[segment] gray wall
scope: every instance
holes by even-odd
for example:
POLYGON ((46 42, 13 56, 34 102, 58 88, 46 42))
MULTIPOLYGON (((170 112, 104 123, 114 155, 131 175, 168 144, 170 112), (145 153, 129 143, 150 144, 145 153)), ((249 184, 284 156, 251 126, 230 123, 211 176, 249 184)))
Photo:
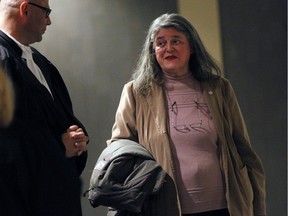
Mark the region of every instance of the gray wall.
POLYGON ((262 159, 266 173, 267 183, 267 195, 268 215, 275 216, 283 216, 287 215, 286 209, 287 207, 287 13, 287 0, 257 0, 253 1, 247 0, 238 1, 224 0, 220 0, 220 12, 222 28, 223 57, 226 76, 232 82, 238 97, 250 134, 253 146, 262 159))
MULTIPOLYGON (((73 101, 75 113, 86 126, 90 135, 89 156, 87 166, 83 173, 82 178, 84 182, 83 190, 87 189, 90 176, 97 158, 106 145, 105 141, 110 137, 114 117, 123 85, 128 81, 137 59, 148 26, 153 19, 164 12, 177 12, 177 0, 171 0, 63 0, 59 1, 50 0, 52 25, 48 28, 42 42, 34 45, 57 66, 65 80, 73 101)), ((226 76, 231 80, 236 92, 249 129, 253 146, 263 160, 267 176, 268 210, 269 215, 286 216, 287 197, 286 138, 286 101, 287 97, 286 88, 287 75, 286 34, 286 2, 282 0, 272 0, 240 1, 220 0, 224 63, 226 76)), ((94 209, 89 205, 87 199, 83 197, 83 210, 84 216, 100 216, 105 215, 107 209, 102 207, 94 209)))
MULTIPOLYGON (((65 81, 69 90, 74 106, 74 111, 87 128, 90 136, 89 151, 89 156, 87 166, 83 173, 82 178, 84 182, 84 189, 88 189, 88 185, 92 170, 99 155, 106 145, 106 140, 110 138, 112 125, 114 121, 114 116, 119 100, 121 91, 123 86, 130 78, 131 73, 135 65, 147 30, 151 21, 163 13, 177 11, 177 2, 173 0, 86 0, 79 1, 72 0, 50 0, 52 25, 47 30, 42 42, 34 45, 57 66, 65 81)), ((83 198, 83 216, 101 216, 106 214, 106 208, 102 207, 93 209, 88 202, 87 198, 83 198)))

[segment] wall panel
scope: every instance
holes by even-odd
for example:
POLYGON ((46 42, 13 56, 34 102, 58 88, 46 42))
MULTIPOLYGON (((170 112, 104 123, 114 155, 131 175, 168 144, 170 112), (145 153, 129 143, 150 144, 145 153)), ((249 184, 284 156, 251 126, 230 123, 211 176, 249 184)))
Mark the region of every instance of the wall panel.
POLYGON ((254 148, 259 154, 262 159, 266 173, 267 199, 268 215, 287 215, 287 123, 287 10, 287 1, 283 0, 271 1, 272 0, 252 1, 239 1, 219 0, 220 8, 222 32, 223 50, 224 65, 226 77, 231 80, 237 94, 250 134, 254 148))
MULTIPOLYGON (((84 0, 80 1, 72 0, 50 0, 52 25, 48 27, 42 42, 34 45, 50 59, 58 68, 63 76, 71 95, 75 111, 77 115, 85 124, 90 135, 89 152, 89 156, 87 166, 82 175, 83 183, 83 190, 88 189, 88 184, 95 162, 99 155, 106 145, 106 140, 110 138, 112 125, 114 121, 114 116, 119 100, 121 91, 123 86, 130 78, 131 73, 134 68, 147 30, 151 21, 163 13, 172 12, 177 12, 177 2, 174 0, 122 0, 118 1, 114 0, 84 0)), ((83 216, 99 216, 106 215, 106 208, 101 207, 94 209, 89 205, 87 199, 83 197, 83 216)))

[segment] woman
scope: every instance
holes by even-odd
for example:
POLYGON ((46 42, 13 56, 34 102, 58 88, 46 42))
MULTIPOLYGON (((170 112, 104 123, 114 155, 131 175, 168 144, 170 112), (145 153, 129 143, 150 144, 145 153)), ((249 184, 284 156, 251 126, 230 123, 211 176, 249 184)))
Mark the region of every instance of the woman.
POLYGON ((14 95, 12 85, 9 78, 6 76, 1 66, 0 67, 0 127, 3 126, 7 126, 11 121, 13 117, 14 109, 14 95))
POLYGON ((177 14, 164 14, 153 21, 149 29, 138 64, 131 81, 124 86, 112 131, 112 136, 108 144, 119 139, 130 139, 144 145, 168 174, 166 182, 158 196, 153 198, 151 205, 158 210, 157 215, 202 215, 243 216, 266 215, 264 171, 260 160, 252 149, 246 127, 234 92, 228 80, 222 77, 219 68, 205 49, 194 27, 184 18, 177 14))

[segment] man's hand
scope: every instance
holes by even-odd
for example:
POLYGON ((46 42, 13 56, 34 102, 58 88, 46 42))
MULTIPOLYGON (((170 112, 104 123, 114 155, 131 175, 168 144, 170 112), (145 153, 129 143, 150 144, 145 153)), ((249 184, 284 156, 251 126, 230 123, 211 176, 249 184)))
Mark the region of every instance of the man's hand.
POLYGON ((63 142, 66 149, 66 157, 70 158, 76 156, 80 156, 83 152, 87 150, 87 143, 89 139, 85 134, 82 128, 80 128, 76 125, 71 125, 67 130, 67 132, 62 134, 62 142, 63 142))

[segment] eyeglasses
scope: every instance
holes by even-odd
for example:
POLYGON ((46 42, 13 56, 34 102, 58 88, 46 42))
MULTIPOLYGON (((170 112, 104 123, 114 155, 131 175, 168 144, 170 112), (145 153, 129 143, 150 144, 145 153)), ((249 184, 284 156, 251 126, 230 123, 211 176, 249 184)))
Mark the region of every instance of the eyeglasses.
POLYGON ((28 4, 32 5, 41 9, 45 12, 45 18, 48 18, 52 10, 49 8, 44 7, 39 5, 32 2, 28 2, 28 4))

